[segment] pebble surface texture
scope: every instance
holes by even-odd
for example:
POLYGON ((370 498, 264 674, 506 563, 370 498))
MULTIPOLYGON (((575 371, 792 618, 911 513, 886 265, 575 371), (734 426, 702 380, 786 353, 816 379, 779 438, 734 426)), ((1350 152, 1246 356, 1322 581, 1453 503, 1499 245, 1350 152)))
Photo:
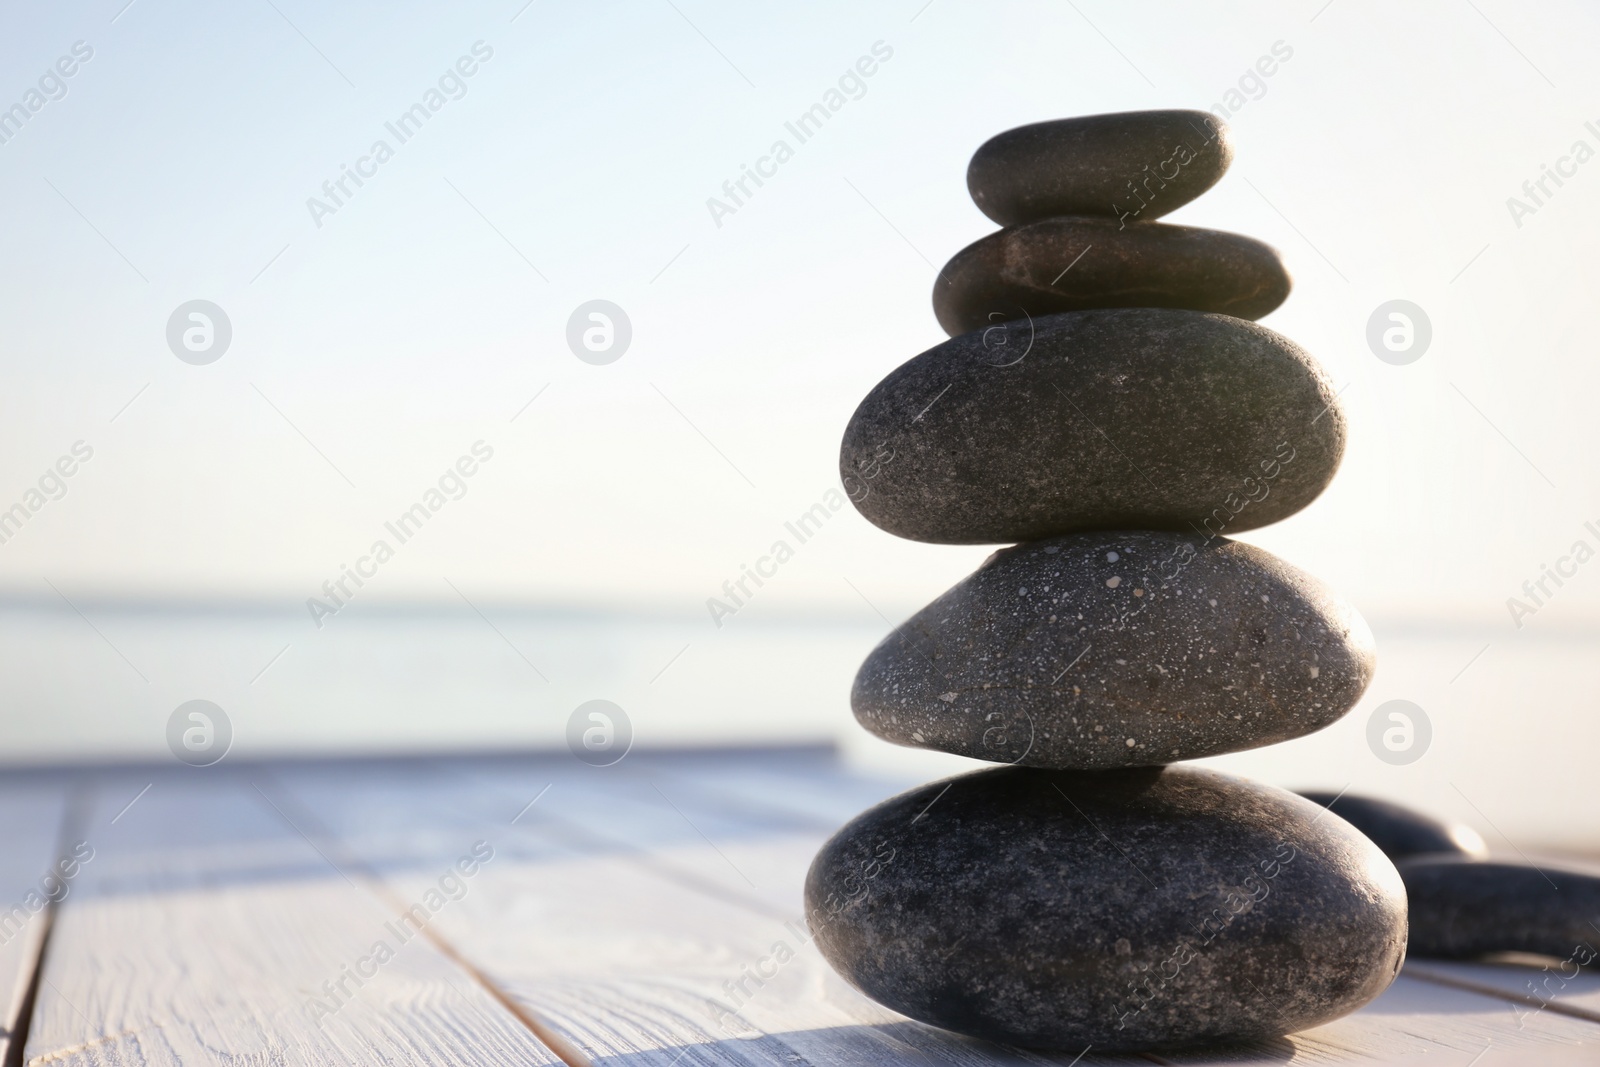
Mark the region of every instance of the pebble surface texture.
POLYGON ((1330 380, 1304 349, 1269 329, 1231 316, 1170 309, 1132 308, 1063 313, 952 338, 896 368, 863 399, 844 433, 839 469, 858 509, 879 528, 913 540, 946 543, 1008 543, 1093 528, 1177 529, 1230 534, 1279 521, 1308 505, 1332 479, 1344 451, 1347 424, 1330 380))
POLYGON ((1150 1050, 1273 1037, 1331 1020, 1364 1004, 1389 985, 1404 959, 1406 935, 1405 893, 1393 866, 1370 841, 1288 792, 1200 769, 1172 768, 1097 773, 995 768, 916 788, 858 816, 823 846, 806 879, 806 914, 819 949, 835 969, 871 998, 922 1022, 1012 1045, 1080 1051, 1150 1050))
POLYGON ((1582 946, 1587 957, 1575 959, 1578 966, 1597 964, 1595 947, 1600 939, 1591 922, 1600 916, 1600 876, 1551 867, 1476 861, 1453 856, 1406 859, 1398 864, 1410 902, 1410 952, 1417 957, 1471 959, 1498 952, 1525 952, 1567 960, 1582 946))
POLYGON ((1004 227, 1059 215, 1096 215, 1128 222, 1153 220, 1195 199, 1219 181, 1232 161, 1233 149, 1227 126, 1205 111, 1157 110, 1086 116, 1042 122, 1007 130, 984 143, 972 156, 966 177, 973 202, 990 218, 1004 227))
POLYGON ((856 676, 851 705, 861 726, 893 743, 1026 766, 1096 769, 1151 765, 1253 748, 1309 734, 1342 717, 1363 693, 1375 666, 1374 638, 1359 615, 1316 580, 1260 549, 1242 542, 1146 531, 1075 534, 1006 548, 887 637, 868 657, 856 676))
POLYGON ((1261 241, 1226 232, 1157 223, 1123 226, 1114 220, 1080 217, 1046 219, 1002 230, 971 244, 951 259, 934 285, 933 306, 940 325, 953 336, 1016 319, 1097 308, 1132 307, 1185 308, 1255 320, 1277 308, 1289 295, 1291 280, 1276 250, 1261 241))
POLYGON ((1300 795, 1345 820, 1370 839, 1393 861, 1420 855, 1453 855, 1474 859, 1486 858, 1488 853, 1481 836, 1470 827, 1457 823, 1448 823, 1385 800, 1355 795, 1301 790, 1300 795))

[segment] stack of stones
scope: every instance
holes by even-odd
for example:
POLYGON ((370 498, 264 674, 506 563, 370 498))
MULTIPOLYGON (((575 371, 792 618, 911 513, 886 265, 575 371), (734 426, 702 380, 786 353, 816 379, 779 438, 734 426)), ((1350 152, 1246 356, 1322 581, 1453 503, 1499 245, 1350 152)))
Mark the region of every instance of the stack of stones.
POLYGON ((1372 842, 1324 808, 1286 791, 1175 763, 1285 741, 1326 727, 1351 709, 1373 674, 1374 644, 1360 616, 1316 580, 1259 548, 1223 536, 1280 520, 1306 507, 1331 480, 1343 452, 1347 425, 1328 378, 1302 348, 1252 321, 1286 299, 1290 279, 1270 246, 1236 235, 1151 221, 1200 195, 1223 175, 1233 154, 1227 130, 1204 112, 1156 111, 1069 119, 1016 128, 987 141, 972 158, 967 182, 978 207, 1004 228, 958 253, 935 283, 934 310, 952 338, 893 370, 859 405, 843 438, 841 472, 859 511, 888 532, 927 543, 1012 543, 886 638, 860 668, 851 700, 859 723, 887 741, 1006 764, 917 788, 860 815, 823 846, 806 879, 807 912, 820 951, 859 990, 909 1017, 965 1034, 1025 1047, 1139 1051, 1271 1038, 1345 1015, 1380 993, 1396 975, 1406 948, 1406 899, 1397 869, 1372 842))

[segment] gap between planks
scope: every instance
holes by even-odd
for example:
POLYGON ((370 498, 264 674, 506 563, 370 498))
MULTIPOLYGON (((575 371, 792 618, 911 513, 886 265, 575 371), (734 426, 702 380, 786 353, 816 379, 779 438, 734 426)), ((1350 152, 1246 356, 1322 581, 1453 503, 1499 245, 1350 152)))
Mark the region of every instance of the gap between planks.
MULTIPOLYGON (((40 986, 43 980, 46 959, 57 912, 66 897, 65 892, 59 897, 48 897, 39 917, 40 925, 33 952, 32 965, 20 998, 13 1001, 13 1017, 7 1021, 6 1046, 2 1067, 24 1067, 27 1041, 29 1037, 40 986)), ((80 781, 65 789, 54 848, 47 862, 46 870, 52 870, 67 858, 71 850, 71 843, 85 830, 92 801, 92 789, 80 781)))

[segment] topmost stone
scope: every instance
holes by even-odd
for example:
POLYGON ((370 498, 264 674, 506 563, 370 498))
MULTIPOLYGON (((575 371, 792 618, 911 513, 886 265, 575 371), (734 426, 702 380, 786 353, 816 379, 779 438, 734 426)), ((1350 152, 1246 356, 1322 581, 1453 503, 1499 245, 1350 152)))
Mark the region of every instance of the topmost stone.
POLYGON ((1005 227, 1062 215, 1110 216, 1129 222, 1157 218, 1200 196, 1220 179, 1232 160, 1232 145, 1227 126, 1210 113, 1191 110, 1156 110, 1077 117, 1022 126, 997 134, 978 149, 969 164, 967 182, 975 203, 990 218, 1005 227))

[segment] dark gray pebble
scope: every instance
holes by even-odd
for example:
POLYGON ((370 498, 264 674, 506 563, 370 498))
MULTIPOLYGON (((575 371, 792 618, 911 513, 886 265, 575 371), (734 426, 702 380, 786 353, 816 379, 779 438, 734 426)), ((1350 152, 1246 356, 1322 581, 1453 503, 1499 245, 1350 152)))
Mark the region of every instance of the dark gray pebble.
POLYGON ((1450 857, 1421 857, 1401 861, 1398 866, 1406 886, 1410 910, 1410 954, 1421 958, 1472 959, 1496 953, 1519 952, 1555 957, 1582 966, 1596 964, 1600 935, 1593 924, 1600 921, 1600 875, 1568 870, 1546 864, 1534 866, 1450 857))
POLYGON ((1458 855, 1476 859, 1486 858, 1487 850, 1481 837, 1475 830, 1463 824, 1445 822, 1389 801, 1346 793, 1300 791, 1301 796, 1323 806, 1367 836, 1393 861, 1413 856, 1433 854, 1458 855))
POLYGON ((1347 426, 1332 383, 1306 351, 1270 329, 1230 316, 1174 309, 1126 308, 1064 313, 957 336, 907 361, 875 386, 855 411, 842 439, 840 468, 846 489, 864 516, 890 533, 916 540, 947 543, 1006 543, 1086 529, 1156 528, 1231 534, 1281 520, 1309 504, 1332 479, 1343 453, 1347 426))
POLYGON ((806 913, 818 947, 833 967, 866 995, 911 1018, 971 1036, 1027 1047, 1100 1052, 1154 1050, 1270 1038, 1323 1023, 1359 1008, 1388 987, 1403 961, 1406 925, 1405 895, 1393 866, 1369 840, 1287 791, 1192 767, 1094 773, 996 768, 919 787, 857 816, 823 847, 806 878, 806 913))
POLYGON ((1318 581, 1254 545, 1150 531, 1074 534, 1006 548, 897 629, 870 654, 856 676, 851 701, 858 722, 892 743, 1029 766, 1094 769, 1163 764, 1273 744, 1320 730, 1343 716, 1359 698, 1375 669, 1374 639, 1360 615, 1318 581))
POLYGON ((1113 220, 1079 217, 1045 219, 1002 230, 971 244, 950 260, 934 283, 933 302, 936 315, 945 331, 953 336, 1016 319, 1097 308, 1130 307, 1186 308, 1255 320, 1277 308, 1289 295, 1291 280, 1276 250, 1261 241, 1226 232, 1157 223, 1124 226, 1113 220))
POLYGON ((993 136, 976 151, 970 162, 966 180, 973 200, 988 217, 1005 226, 1060 215, 1096 215, 1128 222, 1153 220, 1198 197, 1218 181, 1232 161, 1233 149, 1226 124, 1206 111, 1154 110, 1083 116, 1024 125, 993 136))

